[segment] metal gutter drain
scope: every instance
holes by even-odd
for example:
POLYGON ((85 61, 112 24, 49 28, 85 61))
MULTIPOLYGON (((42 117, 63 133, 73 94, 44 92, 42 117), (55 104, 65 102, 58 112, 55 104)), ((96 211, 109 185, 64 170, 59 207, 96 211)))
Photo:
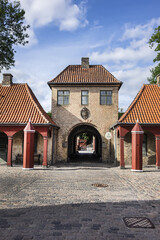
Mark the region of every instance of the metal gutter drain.
POLYGON ((123 219, 126 226, 130 228, 155 228, 155 227, 151 221, 150 220, 150 219, 143 217, 124 217, 123 219))

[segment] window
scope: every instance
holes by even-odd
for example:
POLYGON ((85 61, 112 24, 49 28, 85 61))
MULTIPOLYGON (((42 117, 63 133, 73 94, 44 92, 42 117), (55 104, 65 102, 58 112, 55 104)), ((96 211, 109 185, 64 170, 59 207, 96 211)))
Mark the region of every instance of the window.
POLYGON ((57 100, 58 105, 68 105, 69 103, 69 98, 70 92, 66 90, 62 91, 60 91, 62 90, 58 91, 58 95, 57 100))
POLYGON ((142 152, 142 154, 143 156, 147 156, 147 136, 148 135, 144 134, 143 139, 142 152))
POLYGON ((112 103, 112 91, 107 91, 109 90, 105 91, 100 91, 100 104, 103 105, 111 105, 112 103))
POLYGON ((88 105, 88 92, 86 89, 85 91, 81 91, 81 104, 84 105, 88 105))

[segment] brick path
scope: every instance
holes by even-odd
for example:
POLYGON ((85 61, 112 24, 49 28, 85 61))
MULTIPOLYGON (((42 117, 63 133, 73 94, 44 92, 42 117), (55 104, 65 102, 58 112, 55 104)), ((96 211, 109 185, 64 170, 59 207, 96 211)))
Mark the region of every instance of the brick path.
POLYGON ((52 167, 46 170, 37 167, 34 171, 22 171, 21 167, 8 168, 2 164, 0 167, 0 240, 39 240, 43 239, 66 240, 119 240, 123 239, 138 240, 160 240, 160 172, 154 168, 145 168, 143 173, 139 173, 131 172, 130 169, 121 170, 118 168, 107 168, 100 164, 95 166, 71 166, 52 167), (123 217, 148 217, 155 224, 155 229, 145 229, 127 228, 123 221, 123 217), (109 185, 105 188, 100 188, 92 186, 93 183, 100 183, 109 185))

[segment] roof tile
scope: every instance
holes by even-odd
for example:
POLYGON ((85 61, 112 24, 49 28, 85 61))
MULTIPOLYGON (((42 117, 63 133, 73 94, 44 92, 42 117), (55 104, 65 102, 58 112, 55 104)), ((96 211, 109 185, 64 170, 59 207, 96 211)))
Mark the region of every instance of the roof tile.
POLYGON ((119 122, 126 123, 135 123, 137 120, 141 123, 160 123, 160 87, 156 86, 158 85, 153 85, 145 84, 147 85, 143 85, 141 89, 127 110, 122 116, 119 120, 119 122))
POLYGON ((2 86, 2 84, 0 84, 0 123, 11 124, 11 123, 16 124, 21 124, 25 123, 26 124, 29 120, 30 117, 32 123, 37 124, 51 124, 56 125, 54 122, 43 109, 39 102, 30 88, 27 84, 14 84, 10 86, 2 86))
POLYGON ((118 80, 107 70, 101 65, 89 65, 89 68, 82 68, 82 66, 80 65, 70 65, 64 69, 59 75, 49 82, 49 84, 58 84, 63 83, 61 84, 68 83, 91 83, 116 83, 121 85, 123 83, 118 80))

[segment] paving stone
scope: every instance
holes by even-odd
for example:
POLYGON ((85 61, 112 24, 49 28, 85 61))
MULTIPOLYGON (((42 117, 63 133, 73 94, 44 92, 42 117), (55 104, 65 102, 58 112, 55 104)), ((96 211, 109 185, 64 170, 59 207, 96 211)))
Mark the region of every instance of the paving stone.
POLYGON ((65 165, 58 168, 52 167, 45 171, 38 167, 33 171, 26 172, 20 167, 7 168, 6 166, 0 166, 0 174, 1 178, 0 185, 0 240, 42 240, 53 240, 73 240, 71 239, 84 240, 122 240, 159 239, 160 229, 160 216, 159 171, 155 171, 155 168, 149 168, 141 174, 133 174, 129 168, 123 171, 116 167, 112 168, 107 168, 106 164, 102 164, 97 166, 74 166, 70 167, 65 165), (137 229, 127 228, 123 221, 123 217, 148 217, 153 223, 156 229, 137 229), (91 186, 95 183, 108 184, 108 188, 100 188, 91 186))
POLYGON ((60 232, 53 232, 53 236, 62 236, 62 233, 60 232))

